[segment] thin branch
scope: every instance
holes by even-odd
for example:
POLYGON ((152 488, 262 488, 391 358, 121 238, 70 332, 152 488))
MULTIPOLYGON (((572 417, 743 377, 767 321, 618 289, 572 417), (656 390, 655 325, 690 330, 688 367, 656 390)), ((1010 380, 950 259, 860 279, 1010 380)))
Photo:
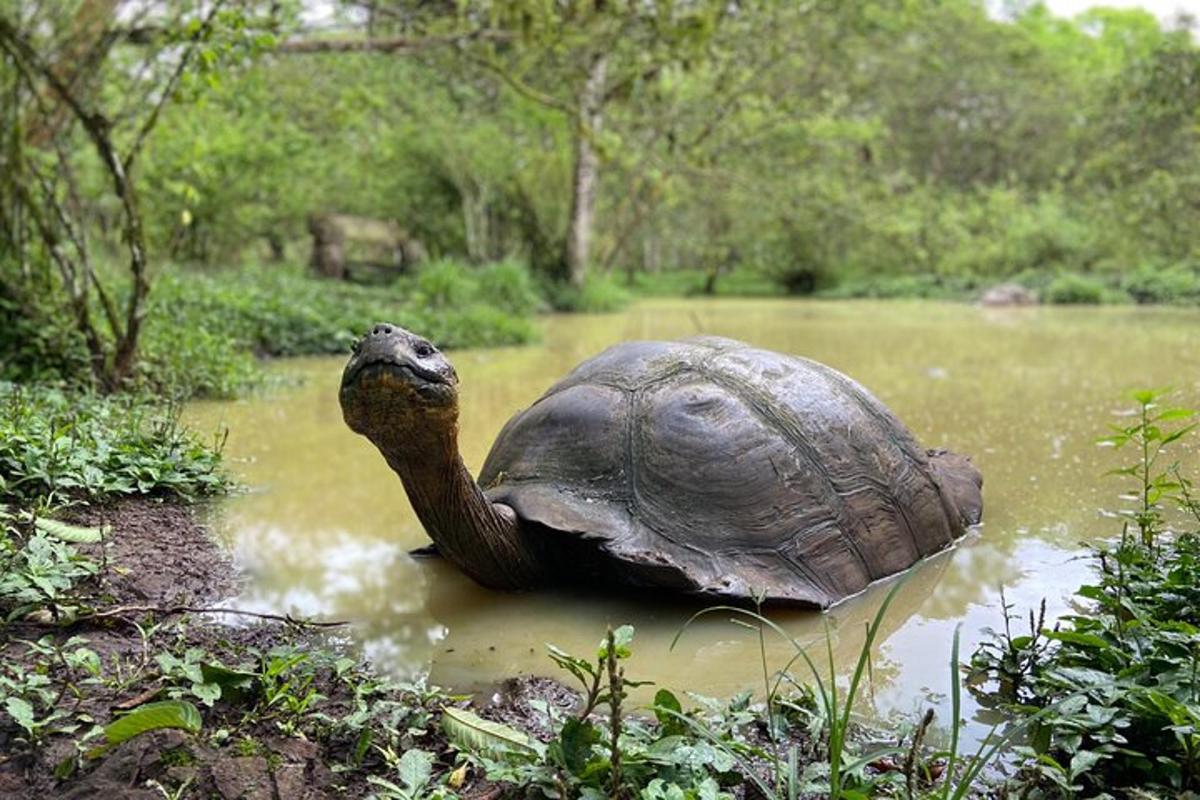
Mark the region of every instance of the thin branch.
POLYGON ((76 624, 87 621, 120 617, 134 613, 150 613, 163 616, 169 616, 186 613, 209 614, 229 614, 279 622, 300 627, 314 627, 321 628, 347 626, 349 621, 315 621, 295 618, 290 615, 281 615, 230 608, 189 606, 183 605, 166 606, 152 605, 127 605, 107 609, 76 617, 71 624, 76 624))
POLYGON ((571 118, 575 118, 579 112, 570 105, 551 96, 537 90, 515 77, 492 59, 468 55, 468 60, 500 77, 503 82, 523 97, 541 105, 564 114, 571 118))
POLYGON ((352 52, 394 53, 413 52, 438 47, 459 45, 471 41, 484 41, 505 42, 513 39, 513 33, 501 30, 485 29, 464 33, 428 36, 398 36, 382 38, 364 38, 294 39, 281 42, 274 51, 289 54, 341 53, 352 52))
POLYGON ((118 340, 112 368, 105 390, 114 390, 124 381, 133 367, 140 330, 146 313, 145 302, 149 287, 146 271, 146 257, 141 218, 137 205, 136 191, 112 142, 110 122, 100 112, 87 109, 78 98, 4 15, 0 15, 0 46, 12 56, 16 66, 30 80, 29 72, 38 73, 70 108, 93 143, 113 182, 115 191, 122 204, 125 219, 124 232, 130 255, 130 268, 134 284, 127 303, 124 335, 118 340))
POLYGON ((143 123, 125 157, 123 166, 126 173, 131 172, 133 163, 142 148, 145 139, 155 126, 162 110, 173 94, 187 67, 200 44, 207 36, 218 13, 227 0, 216 0, 209 12, 191 38, 188 46, 180 57, 175 69, 162 90, 157 102, 143 123))

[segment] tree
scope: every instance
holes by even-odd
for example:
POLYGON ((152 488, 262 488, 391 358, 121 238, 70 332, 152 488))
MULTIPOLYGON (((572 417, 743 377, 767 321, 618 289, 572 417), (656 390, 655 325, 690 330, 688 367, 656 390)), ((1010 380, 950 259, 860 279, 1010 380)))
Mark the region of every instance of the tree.
POLYGON ((234 45, 218 41, 218 29, 245 31, 243 12, 224 12, 225 0, 169 7, 104 0, 83 0, 74 8, 37 8, 31 13, 0 6, 0 49, 13 73, 10 142, 5 154, 11 207, 5 209, 4 244, 25 262, 26 220, 40 241, 43 255, 54 264, 76 327, 88 348, 93 383, 104 392, 125 386, 134 371, 151 279, 135 172, 138 159, 164 108, 178 93, 190 70, 208 71, 219 61, 220 48, 234 45), (81 188, 79 144, 86 143, 95 157, 81 165, 102 173, 119 205, 120 236, 127 252, 128 290, 123 312, 119 310, 115 291, 96 269, 89 240, 89 222, 81 188), (147 23, 151 32, 132 54, 124 48, 130 23, 147 23), (93 305, 98 306, 104 323, 93 320, 93 305))
POLYGON ((350 50, 413 54, 427 54, 436 46, 452 46, 449 66, 484 71, 518 96, 564 116, 572 139, 572 169, 569 211, 559 276, 576 287, 583 285, 591 258, 597 196, 606 148, 621 146, 604 132, 610 106, 641 85, 655 81, 667 67, 704 60, 706 43, 727 19, 750 13, 750 5, 708 0, 644 3, 634 1, 582 0, 565 4, 550 4, 529 0, 491 0, 459 6, 402 2, 354 4, 367 7, 375 39, 311 39, 285 43, 284 52, 343 52, 350 50))

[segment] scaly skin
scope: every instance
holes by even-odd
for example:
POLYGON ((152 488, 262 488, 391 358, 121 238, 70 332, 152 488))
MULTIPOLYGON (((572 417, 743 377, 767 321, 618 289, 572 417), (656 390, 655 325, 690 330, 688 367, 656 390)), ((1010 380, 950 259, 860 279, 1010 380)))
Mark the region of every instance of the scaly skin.
POLYGON ((397 326, 380 323, 358 343, 343 376, 340 398, 346 425, 374 443, 403 484, 413 508, 441 554, 482 585, 503 589, 528 588, 543 582, 546 568, 531 536, 526 535, 514 511, 505 505, 488 501, 462 461, 458 449, 458 398, 456 373, 445 357, 423 338, 397 326))

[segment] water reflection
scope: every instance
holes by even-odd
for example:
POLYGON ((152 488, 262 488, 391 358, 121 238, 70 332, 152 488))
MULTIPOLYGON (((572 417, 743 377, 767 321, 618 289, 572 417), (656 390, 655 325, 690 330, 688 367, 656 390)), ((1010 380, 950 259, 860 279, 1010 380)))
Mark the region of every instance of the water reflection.
MULTIPOLYGON (((907 579, 886 620, 872 688, 881 713, 904 712, 948 690, 950 641, 957 624, 967 653, 986 626, 999 624, 998 587, 1020 608, 1048 599, 1052 610, 1063 608, 1063 596, 1087 577, 1078 541, 1114 528, 1098 514, 1113 504, 1114 482, 1099 476, 1116 463, 1114 453, 1094 447, 1094 439, 1129 388, 1174 385, 1188 402, 1200 400, 1200 316, 1192 311, 1133 309, 986 309, 931 303, 829 303, 724 301, 651 301, 622 314, 548 318, 542 346, 455 353, 452 358, 462 379, 462 445, 467 463, 477 470, 501 424, 581 360, 620 339, 720 334, 819 359, 864 382, 925 442, 973 454, 985 477, 985 525, 953 551, 922 565, 907 579)), ((517 671, 551 672, 543 647, 548 641, 580 653, 592 650, 607 624, 633 623, 639 628, 633 675, 713 695, 727 695, 761 682, 757 640, 721 617, 704 618, 671 650, 668 645, 695 606, 650 597, 624 598, 559 593, 497 594, 477 587, 444 563, 412 560, 406 551, 427 541, 396 480, 369 443, 344 428, 336 400, 341 358, 283 362, 275 368, 304 381, 299 388, 236 403, 198 404, 188 414, 201 430, 228 424, 233 467, 253 491, 228 501, 213 517, 214 528, 229 541, 250 579, 242 605, 354 620, 356 637, 378 664, 402 674, 429 671, 436 682, 468 689, 517 671)), ((793 612, 775 615, 796 638, 822 648, 828 628, 840 664, 856 657, 866 625, 891 585, 883 583, 825 616, 793 612)), ((791 657, 790 644, 774 642, 767 655, 777 666, 791 657)))

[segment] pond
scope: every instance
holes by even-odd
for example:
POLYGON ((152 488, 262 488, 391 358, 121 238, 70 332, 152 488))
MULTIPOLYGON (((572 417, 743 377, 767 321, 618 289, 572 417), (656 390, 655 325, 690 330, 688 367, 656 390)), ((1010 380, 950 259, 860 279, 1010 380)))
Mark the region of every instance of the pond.
MULTIPOLYGON (((1173 386, 1185 403, 1200 400, 1200 313, 1126 307, 993 309, 927 302, 720 300, 647 300, 620 314, 545 317, 541 346, 452 352, 461 381, 461 445, 467 466, 477 471, 502 424, 580 361, 621 340, 715 334, 822 361, 861 381, 895 412, 927 447, 945 447, 971 455, 985 476, 985 522, 952 550, 918 566, 905 581, 887 616, 874 658, 870 698, 879 714, 910 714, 931 703, 946 711, 952 634, 961 625, 964 659, 985 627, 1001 625, 1000 588, 1021 613, 1046 598, 1050 613, 1065 610, 1065 597, 1089 575, 1080 542, 1119 535, 1119 524, 1102 513, 1117 506, 1120 481, 1102 474, 1119 463, 1119 455, 1094 443, 1134 388, 1173 386)), ((403 676, 426 674, 437 684, 469 691, 517 673, 555 674, 545 642, 578 654, 592 654, 607 625, 632 624, 638 629, 628 675, 675 689, 722 697, 763 685, 757 637, 716 614, 700 621, 671 643, 697 605, 555 591, 508 594, 482 590, 442 561, 410 558, 408 550, 428 543, 397 479, 373 447, 343 426, 336 394, 344 358, 285 360, 270 367, 298 385, 237 402, 196 404, 188 410, 189 422, 201 431, 229 427, 227 451, 233 471, 250 489, 215 508, 210 524, 230 545, 250 581, 240 607, 351 620, 353 637, 378 666, 403 676)), ((771 616, 820 655, 828 635, 840 665, 852 664, 879 603, 891 588, 886 582, 826 613, 774 611, 771 616)), ((774 669, 792 656, 790 644, 768 640, 767 660, 774 669)))

